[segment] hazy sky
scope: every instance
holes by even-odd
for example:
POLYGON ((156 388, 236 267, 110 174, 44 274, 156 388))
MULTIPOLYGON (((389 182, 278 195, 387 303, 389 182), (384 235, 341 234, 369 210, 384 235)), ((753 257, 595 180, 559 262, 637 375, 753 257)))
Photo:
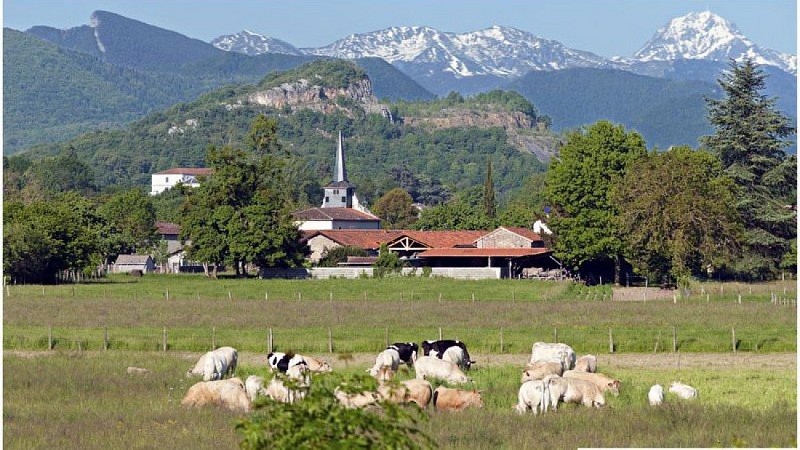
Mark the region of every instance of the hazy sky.
POLYGON ((797 0, 479 0, 239 0, 216 1, 204 0, 159 0, 3 0, 3 26, 23 31, 35 25, 45 25, 63 29, 88 24, 90 14, 96 10, 108 11, 205 41, 246 29, 250 31, 284 40, 298 47, 320 47, 351 34, 374 31, 393 26, 423 25, 450 32, 474 31, 496 25, 512 26, 544 38, 556 40, 571 48, 589 51, 605 57, 630 56, 671 19, 688 13, 709 10, 736 24, 742 33, 758 45, 787 53, 797 54, 797 0))

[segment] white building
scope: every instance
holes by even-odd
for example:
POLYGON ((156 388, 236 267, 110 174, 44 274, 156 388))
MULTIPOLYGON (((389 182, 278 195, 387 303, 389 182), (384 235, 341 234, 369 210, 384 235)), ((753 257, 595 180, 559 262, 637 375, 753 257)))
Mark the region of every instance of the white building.
POLYGON ((150 195, 156 195, 180 183, 194 187, 199 187, 199 182, 197 177, 210 175, 213 169, 205 168, 175 168, 152 174, 150 195))

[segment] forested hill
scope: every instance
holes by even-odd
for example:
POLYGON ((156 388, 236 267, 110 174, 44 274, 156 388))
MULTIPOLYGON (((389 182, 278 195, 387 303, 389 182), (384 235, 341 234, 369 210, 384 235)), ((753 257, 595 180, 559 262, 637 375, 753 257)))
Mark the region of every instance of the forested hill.
MULTIPOLYGON (((283 71, 300 66, 320 57, 271 54, 252 56, 218 50, 209 44, 117 16, 113 29, 107 22, 100 30, 104 32, 104 52, 98 51, 92 28, 87 26, 64 30, 36 27, 25 33, 5 28, 3 52, 4 66, 4 155, 35 144, 60 141, 97 128, 115 128, 175 103, 194 100, 201 94, 231 83, 254 83, 273 71, 283 71), (152 49, 136 51, 136 30, 162 36, 165 40, 147 39, 152 49), (193 51, 182 52, 183 47, 193 51)), ((429 99, 434 96, 387 62, 374 58, 363 58, 356 61, 369 75, 379 98, 400 99, 429 99)))
POLYGON ((343 132, 348 153, 348 171, 360 194, 367 199, 398 184, 399 179, 414 180, 420 192, 417 199, 433 203, 450 193, 483 184, 487 163, 491 161, 496 188, 501 195, 519 187, 527 175, 543 171, 545 167, 528 147, 516 144, 524 137, 535 140, 541 151, 553 152, 556 140, 532 105, 516 93, 490 93, 466 100, 457 95, 431 102, 405 102, 399 105, 381 103, 373 93, 371 81, 365 71, 350 63, 338 60, 321 60, 288 72, 269 75, 257 85, 248 84, 229 86, 204 95, 194 102, 178 104, 162 112, 153 113, 124 129, 88 133, 64 143, 40 146, 25 152, 24 157, 36 158, 60 153, 70 148, 93 169, 97 186, 149 186, 151 173, 169 168, 203 166, 207 146, 228 144, 243 147, 242 139, 252 120, 261 112, 279 120, 279 139, 294 158, 294 182, 307 193, 307 200, 316 204, 321 189, 331 178, 337 131, 343 132), (458 121, 431 122, 431 111, 462 111, 456 115, 474 117, 469 123, 458 121), (505 129, 513 129, 516 139, 505 129))

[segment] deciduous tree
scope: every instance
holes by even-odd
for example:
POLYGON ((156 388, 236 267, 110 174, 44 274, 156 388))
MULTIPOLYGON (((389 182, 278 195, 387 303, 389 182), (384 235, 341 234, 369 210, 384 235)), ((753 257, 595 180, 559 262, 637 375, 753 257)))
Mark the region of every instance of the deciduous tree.
POLYGON ((618 211, 609 199, 609 192, 614 182, 624 176, 629 164, 646 153, 644 140, 637 132, 626 132, 623 126, 604 121, 600 121, 584 129, 570 133, 558 156, 548 169, 546 181, 546 196, 552 204, 551 228, 556 236, 554 247, 556 255, 571 267, 580 267, 589 262, 608 261, 614 266, 614 283, 619 283, 624 248, 617 226, 616 218, 618 211))
POLYGON ((718 159, 712 154, 702 151, 695 151, 688 147, 677 147, 663 153, 653 153, 634 162, 614 190, 613 203, 618 212, 619 231, 626 248, 625 255, 635 266, 656 280, 666 277, 677 279, 705 273, 708 266, 721 267, 730 264, 738 249, 739 228, 738 215, 735 211, 732 181, 724 175, 718 159))
POLYGON ((373 210, 382 220, 382 227, 389 229, 403 229, 407 228, 417 220, 418 211, 413 205, 413 200, 410 194, 405 190, 401 188, 395 188, 388 192, 376 201, 373 210))

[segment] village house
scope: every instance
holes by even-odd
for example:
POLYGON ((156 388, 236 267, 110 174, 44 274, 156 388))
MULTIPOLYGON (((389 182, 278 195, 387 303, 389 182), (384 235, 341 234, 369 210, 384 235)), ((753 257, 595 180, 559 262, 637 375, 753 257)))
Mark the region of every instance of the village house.
POLYGON ((210 175, 213 169, 207 168, 173 168, 167 170, 155 173, 151 175, 151 195, 156 195, 175 186, 179 183, 193 187, 197 187, 200 185, 198 177, 210 175))

